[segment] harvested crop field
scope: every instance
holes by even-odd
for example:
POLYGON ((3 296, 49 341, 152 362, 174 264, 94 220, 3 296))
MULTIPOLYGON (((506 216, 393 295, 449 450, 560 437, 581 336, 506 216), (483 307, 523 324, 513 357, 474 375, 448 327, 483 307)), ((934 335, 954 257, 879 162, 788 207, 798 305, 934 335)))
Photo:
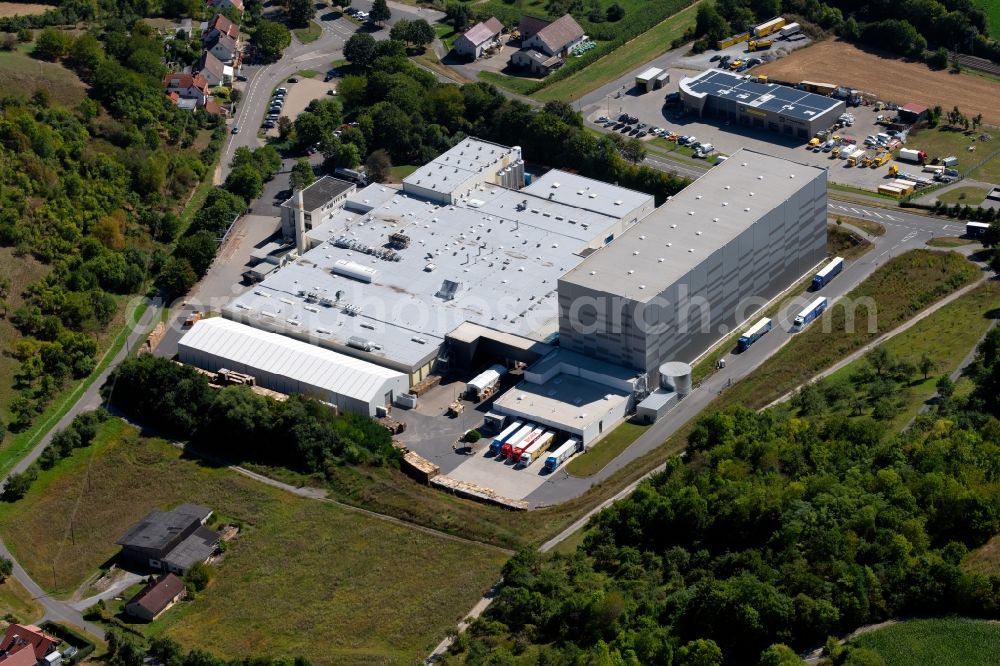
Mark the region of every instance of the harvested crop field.
POLYGON ((53 9, 54 5, 35 4, 6 2, 0 2, 0 17, 8 17, 22 15, 34 15, 41 14, 48 10, 53 9))
POLYGON ((839 40, 828 40, 795 51, 786 57, 753 69, 754 74, 764 74, 775 79, 794 82, 805 80, 826 82, 847 86, 878 95, 880 99, 901 104, 915 102, 930 106, 940 105, 948 110, 956 105, 969 117, 982 113, 985 123, 1000 124, 1000 107, 994 103, 1000 93, 1000 85, 987 79, 950 73, 946 70, 934 71, 921 63, 907 62, 889 54, 861 48, 839 40))

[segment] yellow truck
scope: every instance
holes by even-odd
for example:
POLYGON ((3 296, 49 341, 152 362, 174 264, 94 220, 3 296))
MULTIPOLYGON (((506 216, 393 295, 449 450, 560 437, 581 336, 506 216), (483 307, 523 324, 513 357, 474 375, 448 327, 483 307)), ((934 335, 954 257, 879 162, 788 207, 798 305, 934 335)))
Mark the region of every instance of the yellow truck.
POLYGON ((777 17, 758 25, 753 28, 752 33, 754 37, 763 37, 778 31, 786 25, 786 20, 782 17, 777 17))
POLYGON ((751 40, 748 42, 749 50, 752 52, 762 50, 766 50, 770 48, 773 44, 773 39, 767 39, 765 40, 751 40))
POLYGON ((891 159, 891 153, 887 152, 882 152, 877 155, 872 159, 871 164, 871 168, 877 168, 882 166, 886 163, 891 159))
POLYGON ((739 59, 736 59, 731 61, 729 65, 729 69, 733 71, 737 70, 743 64, 743 60, 739 59))

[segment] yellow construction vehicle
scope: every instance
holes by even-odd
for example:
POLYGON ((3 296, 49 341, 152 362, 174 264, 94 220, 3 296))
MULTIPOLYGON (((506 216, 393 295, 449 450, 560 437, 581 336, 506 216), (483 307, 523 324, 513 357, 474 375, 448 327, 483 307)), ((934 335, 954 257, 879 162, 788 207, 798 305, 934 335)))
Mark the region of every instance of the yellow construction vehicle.
POLYGON ((749 50, 752 52, 762 50, 766 50, 770 48, 773 44, 773 40, 769 39, 764 40, 751 40, 748 42, 749 50))
POLYGON ((866 153, 861 157, 860 164, 861 167, 868 167, 872 165, 873 157, 869 154, 866 153))
POLYGON ((882 152, 875 157, 872 161, 871 167, 876 168, 881 167, 891 159, 891 153, 887 152, 882 152))
POLYGON ((888 171, 888 175, 891 176, 897 176, 899 172, 899 168, 898 165, 894 164, 889 167, 888 171))
POLYGON ((819 138, 815 137, 811 139, 810 140, 807 145, 807 149, 811 149, 819 146, 821 142, 819 138))
POLYGON ((730 70, 734 71, 739 68, 743 64, 743 60, 739 59, 735 59, 730 62, 729 67, 730 70))
POLYGON ((838 145, 832 148, 831 152, 831 156, 834 158, 838 158, 841 152, 841 147, 842 146, 838 145))

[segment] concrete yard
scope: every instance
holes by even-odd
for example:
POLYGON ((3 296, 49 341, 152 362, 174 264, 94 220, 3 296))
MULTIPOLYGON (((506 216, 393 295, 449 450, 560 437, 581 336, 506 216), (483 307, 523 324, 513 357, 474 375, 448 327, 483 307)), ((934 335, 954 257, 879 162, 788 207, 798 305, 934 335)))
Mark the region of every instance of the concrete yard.
MULTIPOLYGON (((304 78, 299 77, 299 81, 293 84, 285 82, 275 87, 285 87, 288 91, 281 115, 293 120, 304 110, 312 100, 326 96, 328 90, 335 90, 338 78, 326 83, 321 80, 304 78)), ((278 131, 276 127, 266 131, 267 136, 278 136, 278 131)))

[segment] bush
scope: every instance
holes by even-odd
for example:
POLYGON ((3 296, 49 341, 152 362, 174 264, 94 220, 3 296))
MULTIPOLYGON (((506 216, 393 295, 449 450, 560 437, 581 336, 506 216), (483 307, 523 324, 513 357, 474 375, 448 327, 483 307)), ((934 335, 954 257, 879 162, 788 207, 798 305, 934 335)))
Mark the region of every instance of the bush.
POLYGON ((467 443, 475 443, 479 441, 482 437, 478 430, 473 429, 466 432, 462 440, 467 443))
POLYGON ((185 575, 185 582, 196 592, 201 592, 208 586, 214 574, 214 571, 211 566, 203 562, 198 562, 191 566, 185 575))

